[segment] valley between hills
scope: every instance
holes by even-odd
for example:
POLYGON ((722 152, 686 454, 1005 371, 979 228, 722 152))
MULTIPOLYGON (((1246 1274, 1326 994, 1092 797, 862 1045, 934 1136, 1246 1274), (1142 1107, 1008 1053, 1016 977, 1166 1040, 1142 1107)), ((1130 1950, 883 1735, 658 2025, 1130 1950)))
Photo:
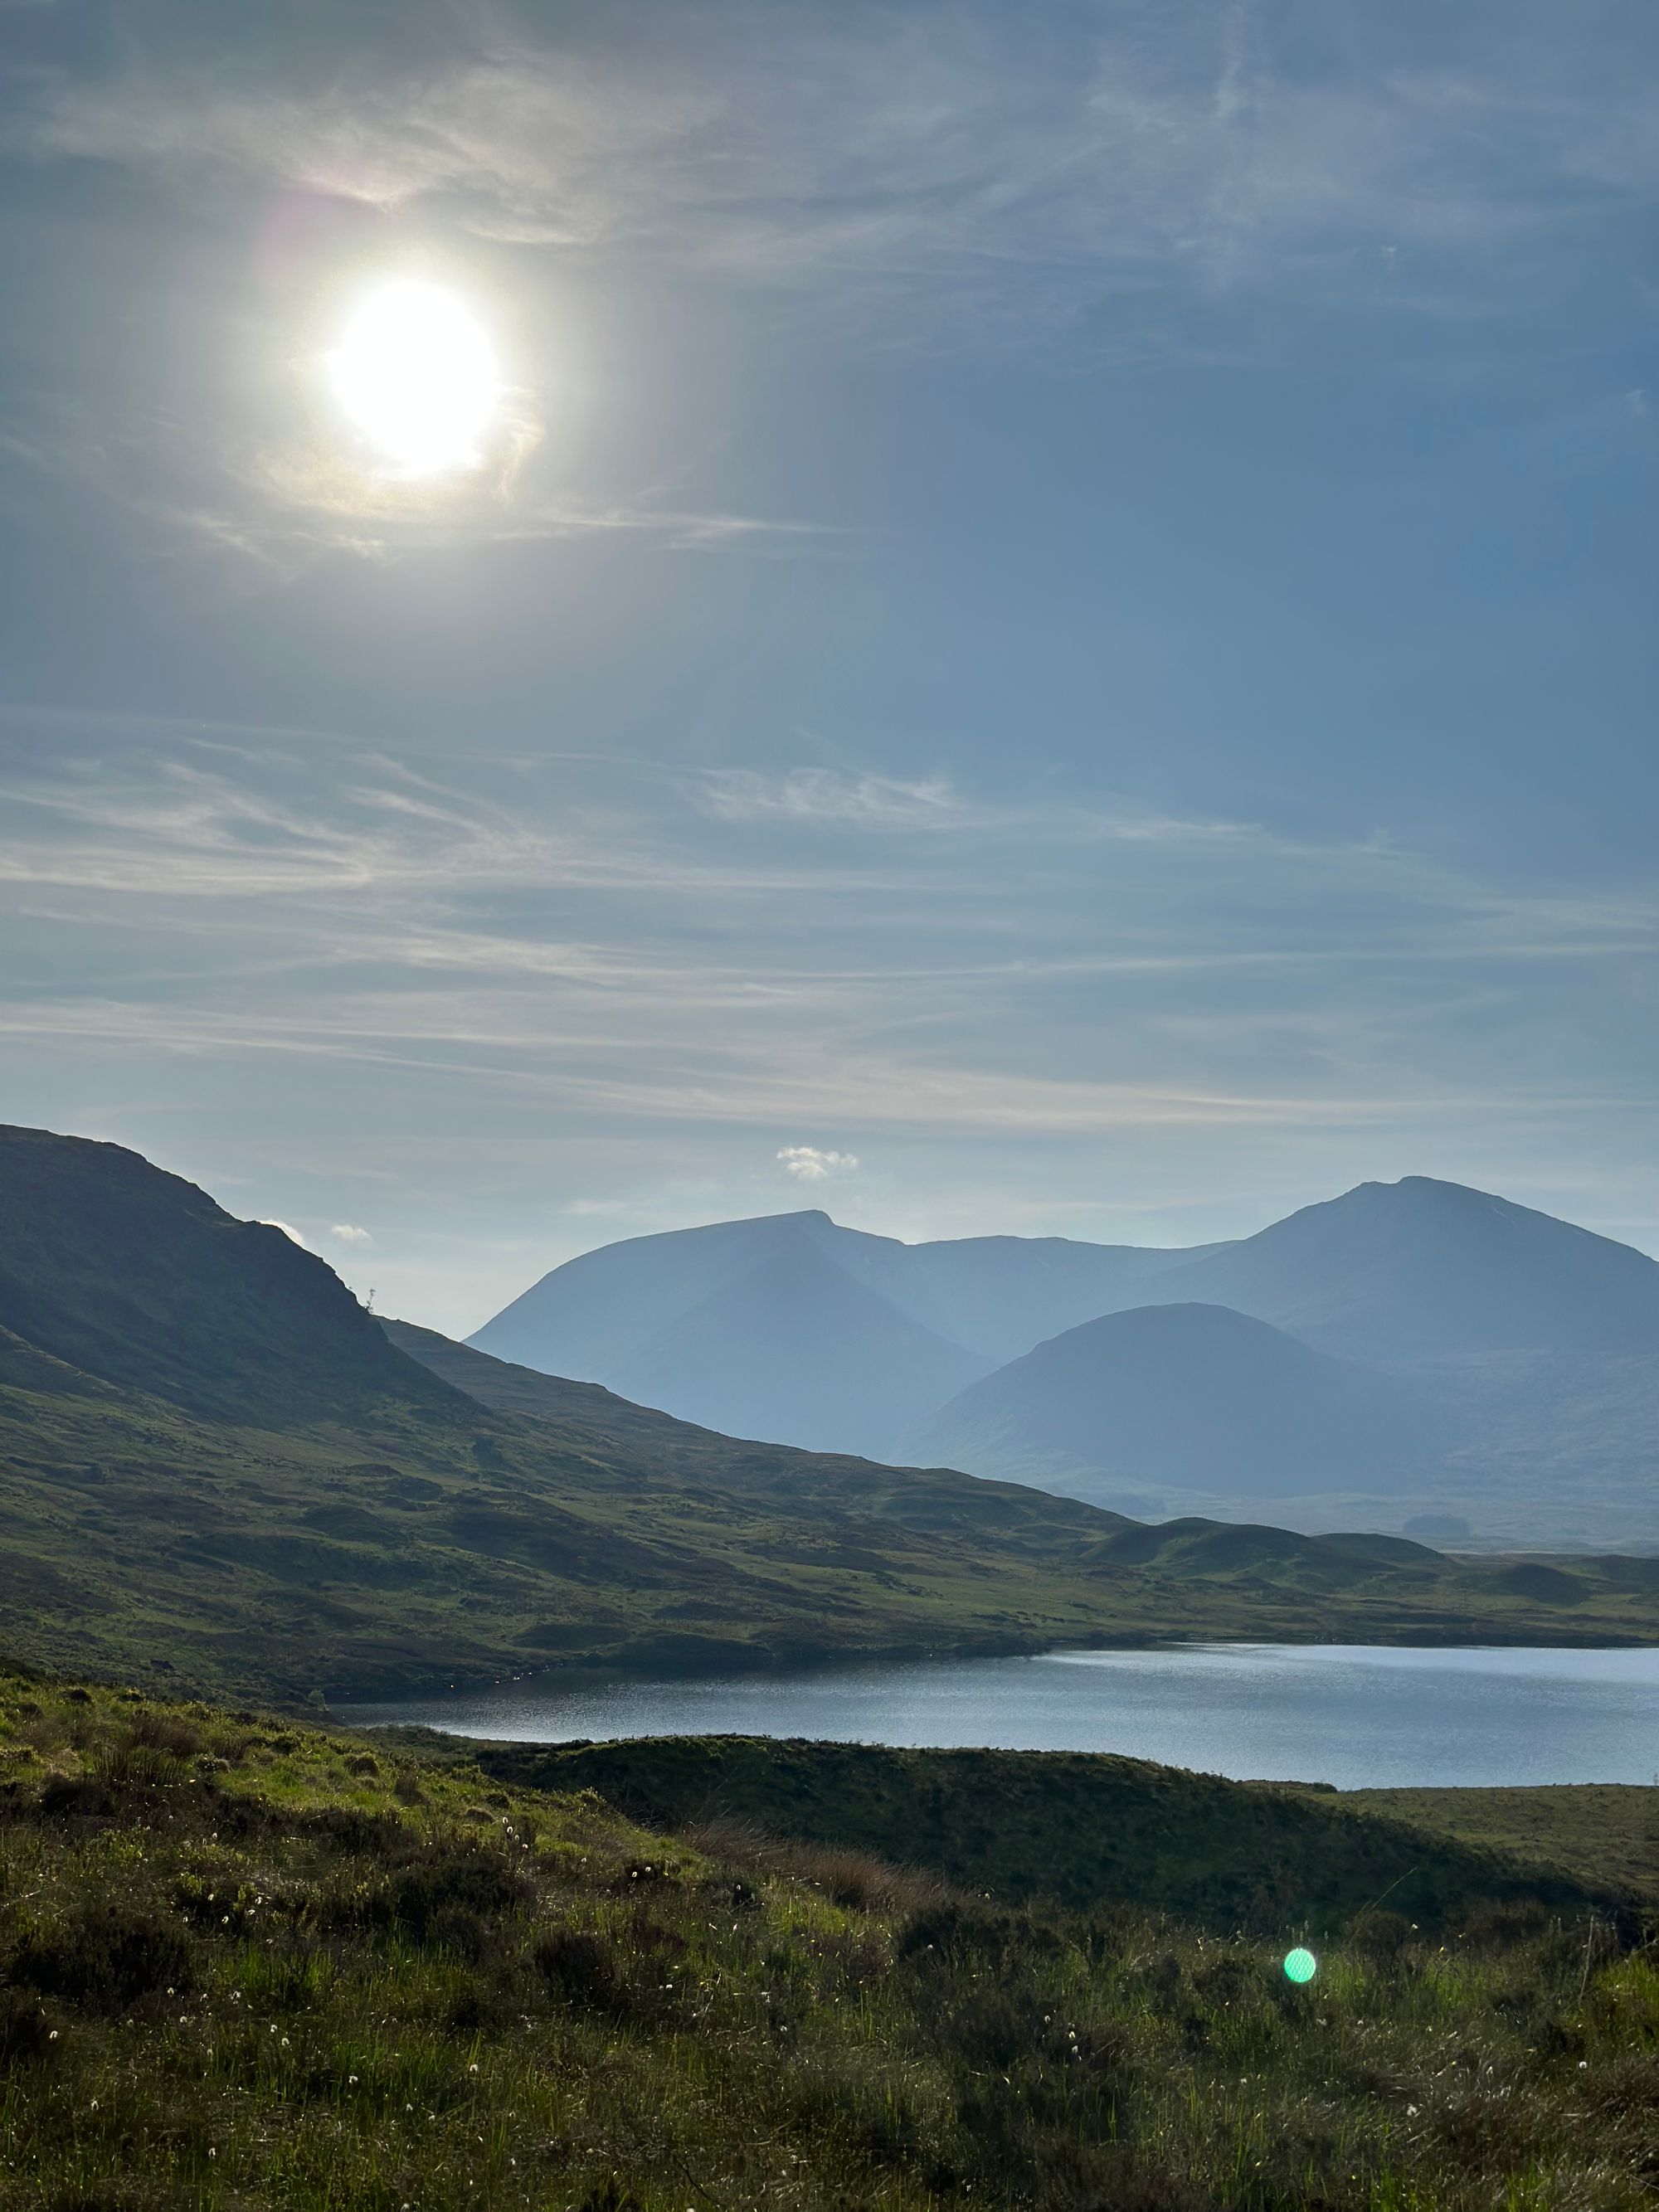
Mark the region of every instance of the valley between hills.
POLYGON ((1659 1561, 1617 1558, 1455 1559, 1404 1540, 1183 1520, 1156 1527, 1025 1486, 735 1440, 368 1315, 323 1262, 269 1225, 236 1221, 199 1190, 119 1147, 11 1128, 0 1134, 0 1646, 27 1663, 276 1700, 396 1694, 562 1666, 665 1672, 772 1667, 862 1655, 965 1654, 1172 1639, 1647 1644, 1659 1640, 1659 1561))

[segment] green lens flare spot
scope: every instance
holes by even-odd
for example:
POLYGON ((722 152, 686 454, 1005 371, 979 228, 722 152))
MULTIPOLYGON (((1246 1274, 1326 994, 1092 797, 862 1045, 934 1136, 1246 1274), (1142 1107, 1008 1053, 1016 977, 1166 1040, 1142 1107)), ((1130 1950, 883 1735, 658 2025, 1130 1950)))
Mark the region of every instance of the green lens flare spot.
POLYGON ((1304 1948, 1297 1947, 1289 1951, 1283 1962, 1284 1972, 1289 1981, 1297 1984, 1306 1984, 1313 1979, 1317 1970, 1317 1962, 1313 1954, 1304 1948))

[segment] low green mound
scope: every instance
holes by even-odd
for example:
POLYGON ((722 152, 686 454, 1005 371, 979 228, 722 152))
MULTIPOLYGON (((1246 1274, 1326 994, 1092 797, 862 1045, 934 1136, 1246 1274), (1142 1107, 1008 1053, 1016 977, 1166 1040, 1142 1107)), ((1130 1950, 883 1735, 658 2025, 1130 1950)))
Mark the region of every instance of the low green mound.
POLYGON ((1303 1929, 1323 1936, 1379 1904, 1436 1933, 1458 1923, 1480 1899, 1528 1900, 1556 1911, 1614 1911, 1620 1897, 1614 1886, 1510 1860, 1475 1844, 1348 1808, 1335 1795, 1240 1783, 1110 1755, 980 1750, 908 1750, 857 1745, 718 1737, 647 1739, 550 1750, 481 1746, 479 1762, 498 1777, 553 1790, 589 1786, 657 1826, 747 1822, 775 1836, 872 1853, 1009 1901, 1042 1899, 1082 1911, 1109 1903, 1156 1908, 1215 1930, 1303 1929))
MULTIPOLYGON (((1384 1909, 1319 1953, 1315 1979, 1293 1987, 1281 1967, 1299 1923, 1256 1942, 1123 1904, 1076 1913, 989 1900, 859 1853, 726 1832, 674 1841, 640 1828, 592 1791, 502 1786, 449 1747, 437 1754, 240 1712, 0 1677, 0 2203, 53 2212, 688 2212, 776 2206, 787 2212, 964 2212, 999 2204, 1064 2212, 1464 2212, 1544 2204, 1630 2212, 1651 2205, 1653 2116, 1659 2105, 1659 1971, 1603 1921, 1555 1916, 1536 1896, 1482 1902, 1438 1939, 1384 1909)), ((896 1769, 924 1801, 928 1759, 896 1769)), ((1179 1784, 1170 1815, 1200 1804, 1179 1784)))

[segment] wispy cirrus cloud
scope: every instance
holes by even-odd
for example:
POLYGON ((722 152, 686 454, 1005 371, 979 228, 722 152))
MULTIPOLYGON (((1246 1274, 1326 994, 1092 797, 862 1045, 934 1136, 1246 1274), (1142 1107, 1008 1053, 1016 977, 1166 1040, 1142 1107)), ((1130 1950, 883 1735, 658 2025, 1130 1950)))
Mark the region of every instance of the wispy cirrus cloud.
POLYGON ((680 1219, 767 1204, 781 1182, 881 1210, 902 1201, 906 1175, 948 1158, 1040 1161, 1090 1201, 1090 1148, 1132 1146, 1136 1161, 1163 1160, 1160 1206, 1198 1159, 1273 1161, 1290 1191, 1364 1167, 1446 1166, 1441 1133, 1491 1127, 1513 1143, 1636 1146, 1651 1077, 1639 1006, 1659 935, 1659 907, 1638 890, 1495 883, 1387 842, 1297 840, 1265 825, 1142 815, 1088 793, 1006 800, 976 787, 926 792, 915 835, 857 797, 863 771, 837 770, 828 836, 771 803, 710 820, 673 766, 507 759, 477 765, 465 799, 431 766, 292 731, 180 732, 87 718, 54 723, 32 748, 0 739, 0 1030, 7 1066, 70 1095, 118 1064, 125 1106, 95 1131, 143 1142, 146 1096, 205 1114, 280 1155, 334 1163, 339 1188, 268 1202, 341 1256, 384 1247, 356 1238, 358 1192, 374 1180, 377 1227, 439 1189, 527 1188, 562 1158, 561 1200, 617 1207, 618 1189, 673 1183, 680 1219), (925 826, 944 805, 975 825, 948 836, 925 826), (699 1182, 695 1163, 729 1156, 726 1182, 699 1182))
POLYGON ((1291 853, 1296 842, 1256 822, 1159 812, 1148 807, 1022 796, 1017 799, 965 796, 944 773, 906 779, 868 769, 800 765, 784 769, 710 768, 687 787, 694 806, 712 819, 730 823, 865 830, 940 831, 957 835, 1027 833, 1047 840, 1079 843, 1113 842, 1154 846, 1225 846, 1291 853))
POLYGON ((526 9, 423 10, 422 35, 388 49, 346 28, 321 44, 298 34, 205 55, 153 5, 111 77, 44 76, 14 118, 12 139, 43 156, 237 171, 387 207, 431 199, 483 234, 567 252, 640 247, 742 282, 789 286, 901 278, 933 316, 952 293, 988 308, 994 276, 1009 317, 1067 312, 1103 292, 1328 284, 1346 263, 1348 284, 1381 284, 1388 255, 1401 297, 1420 299, 1452 257, 1487 254, 1561 222, 1551 185, 1634 196, 1652 185, 1651 81, 1615 35, 1581 41, 1570 70, 1522 13, 1476 10, 1430 61, 1408 42, 1374 41, 1362 69, 1291 15, 1272 26, 1250 7, 1110 8, 1082 15, 870 4, 779 11, 730 0, 674 19, 634 5, 551 22, 526 9))
POLYGON ((386 885, 398 880, 459 881, 507 871, 532 875, 549 868, 547 840, 487 803, 465 798, 382 757, 359 757, 351 778, 334 780, 324 802, 310 805, 294 757, 273 746, 253 757, 215 739, 186 739, 122 747, 112 759, 98 745, 0 764, 10 833, 0 836, 0 881, 77 887, 117 894, 240 902, 386 885))
POLYGON ((115 502, 141 526, 287 580, 340 556, 380 560, 458 547, 613 539, 677 553, 799 554, 837 539, 817 514, 665 491, 648 470, 586 481, 568 443, 542 441, 548 396, 532 368, 513 380, 491 466, 438 498, 346 469, 317 422, 291 269, 349 212, 313 275, 440 240, 477 263, 507 256, 513 295, 568 281, 699 291, 884 350, 995 349, 1133 360, 1267 359, 1345 309, 1369 318, 1371 356, 1426 319, 1462 328, 1537 315, 1536 257, 1569 256, 1578 283, 1609 239, 1643 219, 1659 169, 1651 149, 1659 60, 1616 27, 1563 45, 1525 8, 1452 10, 1431 41, 1359 24, 1333 36, 1326 9, 1114 3, 1091 11, 862 1, 781 9, 744 0, 673 12, 631 0, 605 10, 410 0, 394 40, 352 11, 300 12, 204 41, 197 11, 170 0, 140 0, 97 56, 73 40, 18 77, 0 117, 0 156, 157 178, 197 210, 223 197, 256 234, 236 296, 182 301, 198 368, 223 357, 227 310, 245 330, 249 357, 180 403, 169 373, 147 389, 137 352, 112 377, 98 351, 12 400, 0 443, 18 464, 115 502))
POLYGON ((1293 836, 1262 822, 1160 813, 1080 793, 1003 794, 860 769, 708 769, 690 782, 670 763, 579 756, 475 762, 464 785, 451 764, 343 744, 323 732, 0 708, 0 881, 24 897, 70 889, 159 909, 201 904, 304 930, 306 915, 355 914, 352 946, 421 972, 451 970, 620 987, 633 964, 617 937, 525 927, 552 897, 625 896, 633 932, 678 989, 690 945, 708 974, 870 975, 860 958, 823 959, 820 925, 833 914, 842 951, 886 932, 896 910, 937 929, 882 951, 879 973, 930 975, 1153 974, 1198 963, 1318 965, 1399 958, 1619 957, 1653 943, 1659 908, 1641 886, 1507 885, 1470 874, 1379 834, 1360 841, 1293 836), (751 901, 790 893, 763 940, 750 936, 751 901), (1078 892, 1087 892, 1097 942, 1079 943, 1078 892), (804 860, 796 832, 833 830, 804 860), (1324 918, 1316 933, 1301 927, 1311 902, 1324 918))
POLYGON ((848 773, 824 768, 800 767, 779 773, 737 769, 707 770, 694 795, 702 811, 715 819, 732 823, 781 822, 805 825, 823 824, 865 829, 948 829, 971 820, 971 811, 963 806, 944 776, 910 781, 869 772, 848 773))

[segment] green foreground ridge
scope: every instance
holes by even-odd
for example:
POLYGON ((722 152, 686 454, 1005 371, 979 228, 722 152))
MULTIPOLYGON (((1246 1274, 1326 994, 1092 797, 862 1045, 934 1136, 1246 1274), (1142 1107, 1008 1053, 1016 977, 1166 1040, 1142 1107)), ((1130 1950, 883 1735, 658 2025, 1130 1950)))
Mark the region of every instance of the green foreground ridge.
POLYGON ((1659 1970, 1638 1911, 1595 1883, 1344 1806, 1333 1794, 1225 1784, 1123 1762, 988 1754, 861 1754, 840 1747, 617 1746, 611 1778, 596 1753, 545 1756, 538 1779, 504 1780, 505 1755, 405 1734, 372 1739, 259 1714, 0 1674, 0 2203, 64 2212, 267 2206, 370 2212, 512 2207, 606 2212, 1019 2205, 1046 2212, 1431 2212, 1651 2207, 1659 2191, 1659 1970), (1018 1831, 1063 1868, 1064 1902, 969 1881, 1018 1831), (913 1836, 905 1869, 846 1844, 800 1838, 833 1806, 842 1826, 913 1836), (590 1779, 676 1811, 701 1787, 700 1826, 640 1826, 590 1779), (1236 1889, 1183 1890, 1193 1839, 1236 1889), (1318 1953, 1316 1979, 1296 1987, 1282 1960, 1304 1942, 1318 1953), (1087 1897, 1085 1814, 1098 1825, 1098 1894, 1087 1897))

